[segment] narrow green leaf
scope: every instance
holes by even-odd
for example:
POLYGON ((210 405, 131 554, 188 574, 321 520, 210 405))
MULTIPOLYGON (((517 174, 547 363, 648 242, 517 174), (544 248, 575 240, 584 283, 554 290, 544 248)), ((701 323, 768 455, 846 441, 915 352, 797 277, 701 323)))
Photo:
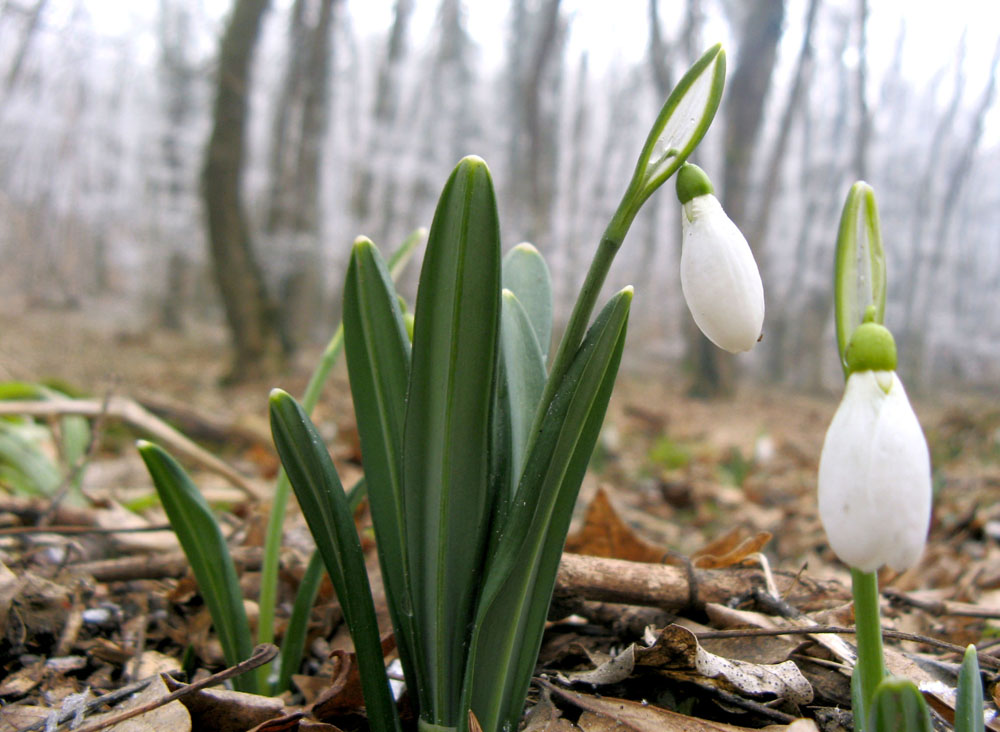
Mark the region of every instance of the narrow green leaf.
POLYGON ((387 268, 374 245, 367 238, 359 238, 354 245, 344 288, 343 309, 346 358, 359 433, 379 558, 386 586, 390 613, 397 633, 397 644, 405 676, 421 690, 425 685, 413 662, 416 631, 409 602, 410 590, 406 555, 402 476, 403 433, 410 360, 410 343, 397 296, 387 268))
MULTIPOLYGON (((233 665, 253 655, 253 643, 237 574, 227 546, 212 512, 204 498, 179 464, 160 446, 141 440, 138 447, 173 529, 179 540, 197 581, 199 590, 210 612, 227 664, 233 665)), ((233 679, 234 687, 240 691, 259 694, 257 674, 249 673, 233 679)))
POLYGON ((302 659, 311 612, 321 581, 324 569, 323 557, 316 549, 310 559, 297 591, 292 611, 282 643, 280 659, 279 680, 276 688, 280 692, 289 689, 292 675, 297 672, 302 659))
POLYGON ((492 181, 484 161, 470 156, 460 162, 443 189, 431 226, 416 300, 412 358, 404 433, 403 468, 407 553, 418 637, 417 660, 429 686, 419 714, 425 722, 455 726, 463 715, 459 707, 469 628, 472 620, 489 529, 489 511, 492 505, 490 446, 500 308, 500 255, 499 224, 492 181))
POLYGON ((976 647, 970 644, 966 649, 960 671, 958 680, 954 730, 958 732, 985 732, 983 687, 977 655, 976 647))
POLYGON ((273 437, 278 453, 337 594, 355 646, 363 694, 371 727, 378 732, 399 731, 399 721, 385 671, 377 622, 363 555, 346 495, 321 437, 302 407, 286 392, 276 389, 270 395, 270 418, 273 437))
POLYGON ((510 456, 510 475, 515 487, 522 471, 532 422, 545 385, 546 378, 544 358, 528 315, 517 296, 505 288, 502 294, 502 319, 501 338, 507 401, 511 433, 510 456))
POLYGON ((511 291, 523 306, 534 330, 542 356, 543 364, 547 357, 551 342, 553 302, 550 274, 544 259, 538 250, 530 243, 524 242, 512 248, 502 260, 502 280, 503 288, 511 291))
POLYGON ((912 681, 898 677, 888 677, 879 684, 873 696, 868 716, 867 732, 932 732, 934 728, 927 705, 920 691, 912 681))
POLYGON ((537 657, 555 576, 576 498, 604 417, 623 349, 632 291, 629 287, 610 300, 588 332, 554 397, 539 436, 532 444, 515 501, 505 524, 496 553, 490 558, 472 640, 465 692, 467 702, 485 729, 499 729, 505 725, 516 726, 537 657))

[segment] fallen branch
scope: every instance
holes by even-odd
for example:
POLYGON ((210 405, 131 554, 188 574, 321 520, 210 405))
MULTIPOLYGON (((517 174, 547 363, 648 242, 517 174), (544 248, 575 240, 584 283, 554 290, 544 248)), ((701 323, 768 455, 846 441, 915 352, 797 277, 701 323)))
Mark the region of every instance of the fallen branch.
POLYGON ((51 417, 69 415, 78 415, 93 418, 102 417, 117 419, 135 429, 139 430, 179 456, 187 459, 224 478, 252 498, 260 500, 266 496, 263 489, 236 471, 230 466, 198 445, 131 399, 116 396, 105 403, 98 400, 68 399, 57 399, 22 401, 0 401, 0 415, 19 415, 35 417, 51 417))

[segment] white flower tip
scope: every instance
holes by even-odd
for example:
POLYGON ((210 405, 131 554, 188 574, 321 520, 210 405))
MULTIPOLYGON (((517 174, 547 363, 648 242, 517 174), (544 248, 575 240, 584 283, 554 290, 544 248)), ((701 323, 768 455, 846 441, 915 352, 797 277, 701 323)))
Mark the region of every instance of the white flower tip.
POLYGON ((931 477, 929 451, 921 428, 900 381, 894 372, 858 371, 849 376, 844 396, 827 432, 820 460, 818 480, 819 513, 831 546, 840 559, 851 566, 870 573, 885 565, 900 571, 916 564, 923 551, 929 526, 931 507, 931 477), (891 385, 887 392, 882 388, 887 379, 891 385))
POLYGON ((761 337, 764 314, 763 286, 755 260, 746 239, 725 213, 714 195, 708 194, 695 197, 683 205, 682 230, 681 285, 689 309, 696 323, 705 335, 717 346, 733 353, 749 351, 761 337))

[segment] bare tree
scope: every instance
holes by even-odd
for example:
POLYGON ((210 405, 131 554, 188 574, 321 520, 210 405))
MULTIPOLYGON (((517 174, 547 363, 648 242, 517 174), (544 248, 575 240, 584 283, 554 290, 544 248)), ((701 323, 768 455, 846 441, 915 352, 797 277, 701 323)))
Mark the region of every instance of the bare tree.
POLYGON ((210 249, 215 277, 223 302, 235 355, 229 378, 237 380, 254 376, 267 369, 269 360, 276 352, 278 344, 274 326, 274 311, 254 252, 242 202, 240 186, 245 154, 245 143, 250 83, 249 71, 263 15, 268 7, 268 0, 236 0, 221 41, 217 77, 217 89, 213 113, 214 125, 205 155, 201 180, 207 218, 210 249))
POLYGON ((296 0, 292 7, 288 35, 289 56, 275 114, 271 146, 271 184, 266 232, 273 246, 283 254, 284 266, 280 276, 279 303, 281 343, 286 353, 291 353, 311 338, 321 304, 320 247, 320 183, 325 135, 329 116, 331 45, 336 3, 343 0, 296 0))
MULTIPOLYGON (((764 113, 764 105, 771 82, 784 20, 785 7, 783 0, 755 0, 742 6, 743 13, 738 49, 738 62, 729 84, 723 112, 725 119, 725 162, 723 178, 723 204, 729 215, 737 225, 746 228, 749 221, 747 206, 749 190, 749 173, 764 113)), ((688 357, 693 367, 692 394, 709 398, 732 391, 734 377, 731 368, 722 368, 722 358, 717 349, 698 332, 694 342, 688 341, 688 357)), ((760 242, 750 242, 756 256, 761 259, 760 242)))
POLYGON ((868 177, 868 161, 871 133, 871 114, 867 100, 868 54, 867 41, 867 32, 869 11, 868 0, 858 0, 858 53, 856 91, 858 116, 858 129, 855 141, 854 171, 857 179, 865 181, 868 177))

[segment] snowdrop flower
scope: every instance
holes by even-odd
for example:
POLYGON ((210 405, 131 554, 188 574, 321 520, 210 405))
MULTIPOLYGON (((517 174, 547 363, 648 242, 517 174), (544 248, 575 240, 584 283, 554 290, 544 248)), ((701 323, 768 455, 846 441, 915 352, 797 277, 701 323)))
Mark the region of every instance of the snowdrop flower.
POLYGON ((895 370, 896 354, 891 334, 883 326, 870 322, 871 310, 867 320, 852 335, 846 353, 849 375, 844 396, 828 430, 821 455, 818 479, 819 514, 832 548, 843 562, 864 572, 874 572, 884 564, 901 571, 916 564, 924 548, 930 520, 931 502, 931 477, 929 452, 921 427, 895 370))
POLYGON ((749 351, 760 338, 764 314, 763 288, 758 268, 746 239, 724 212, 705 173, 695 165, 685 164, 677 174, 677 195, 683 205, 682 224, 681 285, 688 307, 696 323, 705 335, 717 346, 733 353, 749 351))

